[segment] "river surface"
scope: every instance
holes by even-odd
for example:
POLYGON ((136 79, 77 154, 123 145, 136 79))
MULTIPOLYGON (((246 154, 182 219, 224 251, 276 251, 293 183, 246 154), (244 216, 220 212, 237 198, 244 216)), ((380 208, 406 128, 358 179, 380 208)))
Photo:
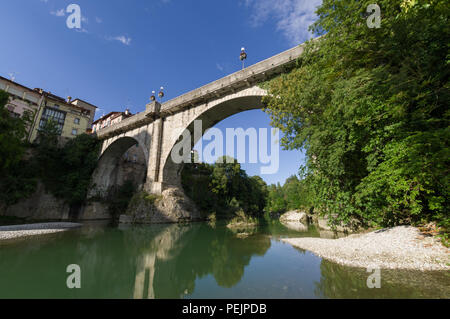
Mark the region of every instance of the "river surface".
POLYGON ((321 233, 313 226, 300 231, 289 229, 277 221, 254 229, 230 230, 224 226, 201 223, 184 225, 118 226, 89 224, 79 229, 66 232, 0 243, 0 298, 253 298, 450 298, 450 277, 448 272, 425 272, 381 270, 381 288, 368 289, 367 278, 370 274, 364 269, 346 267, 324 260, 307 251, 302 251, 282 242, 280 238, 330 236, 330 233, 321 233), (79 264, 81 272, 81 289, 69 289, 66 284, 68 276, 67 265, 79 264))

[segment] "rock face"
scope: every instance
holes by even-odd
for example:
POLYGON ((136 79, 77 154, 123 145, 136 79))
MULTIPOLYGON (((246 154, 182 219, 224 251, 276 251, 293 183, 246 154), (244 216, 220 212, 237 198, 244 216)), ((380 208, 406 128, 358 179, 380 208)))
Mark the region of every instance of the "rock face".
POLYGON ((147 224, 160 223, 177 223, 177 222, 202 220, 202 217, 196 208, 194 203, 185 195, 183 191, 177 188, 171 188, 164 191, 161 196, 151 195, 144 193, 139 194, 133 198, 129 206, 125 215, 121 215, 119 221, 122 223, 147 224))
POLYGON ((3 215, 24 218, 28 218, 34 220, 68 220, 70 209, 69 205, 65 204, 63 200, 55 198, 52 194, 46 192, 43 183, 38 183, 36 190, 32 195, 32 196, 4 209, 3 215))
POLYGON ((22 200, 18 203, 8 207, 0 208, 0 215, 7 216, 11 216, 33 220, 67 220, 71 219, 82 220, 88 220, 111 219, 111 216, 107 210, 107 208, 104 204, 95 202, 87 204, 85 207, 79 207, 79 209, 71 213, 70 205, 66 204, 63 199, 58 199, 50 193, 47 193, 43 184, 39 182, 35 192, 28 198, 22 200))
POLYGON ((108 210, 108 208, 105 204, 98 202, 89 202, 84 208, 81 213, 79 217, 79 220, 94 220, 111 219, 112 217, 108 210))
POLYGON ((280 216, 279 221, 285 226, 290 229, 298 231, 307 231, 308 229, 308 217, 306 213, 298 210, 294 210, 296 211, 290 211, 280 216))
POLYGON ((298 222, 306 224, 308 222, 308 218, 306 213, 298 210, 293 210, 295 211, 290 211, 280 216, 280 220, 282 223, 285 222, 298 222))

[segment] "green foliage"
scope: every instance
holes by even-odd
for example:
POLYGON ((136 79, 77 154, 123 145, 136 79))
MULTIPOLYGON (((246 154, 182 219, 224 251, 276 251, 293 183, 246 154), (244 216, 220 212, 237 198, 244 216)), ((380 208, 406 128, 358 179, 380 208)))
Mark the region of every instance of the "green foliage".
POLYGON ((277 185, 270 185, 268 188, 268 197, 266 211, 271 214, 280 214, 290 210, 295 210, 299 209, 304 210, 309 210, 312 206, 310 190, 307 179, 299 179, 297 176, 293 175, 286 180, 284 185, 280 186, 279 182, 277 185))
MULTIPOLYGON (((132 199, 136 192, 136 187, 132 181, 125 181, 123 185, 117 185, 111 186, 109 190, 105 199, 104 199, 108 207, 109 212, 113 217, 117 217, 120 215, 125 213, 132 199)), ((149 195, 146 194, 146 200, 150 200, 153 204, 155 200, 154 198, 147 198, 149 195)))
POLYGON ((42 181, 47 189, 58 198, 62 198, 70 205, 81 205, 85 200, 92 173, 96 166, 100 143, 94 137, 84 134, 80 135, 66 143, 63 148, 58 145, 58 139, 59 133, 56 123, 49 121, 39 132, 36 144, 31 149, 27 142, 28 130, 32 122, 33 114, 27 112, 20 118, 12 117, 4 106, 8 100, 8 94, 0 90, 0 151, 1 155, 0 160, 0 202, 10 206, 29 196, 35 191, 38 179, 42 181))
MULTIPOLYGON (((269 87, 269 95, 265 100, 273 125, 286 133, 281 143, 288 149, 306 148, 307 156, 305 171, 312 206, 344 223, 354 217, 366 224, 389 226, 407 223, 421 223, 425 221, 436 221, 448 229, 450 225, 448 208, 450 195, 449 178, 450 139, 449 98, 449 67, 450 58, 448 42, 450 32, 448 0, 419 0, 412 2, 397 0, 377 0, 382 10, 381 29, 369 29, 366 24, 366 8, 372 1, 324 0, 317 11, 319 18, 311 28, 314 33, 325 36, 310 42, 294 70, 271 81, 269 87)), ((273 210, 284 206, 275 188, 273 189, 273 210)))
POLYGON ((215 212, 218 218, 233 218, 239 211, 243 211, 246 215, 251 216, 258 217, 262 216, 264 208, 266 204, 267 191, 267 187, 264 181, 258 176, 249 177, 235 159, 224 157, 217 160, 216 164, 210 165, 205 163, 185 165, 182 174, 182 182, 185 192, 196 204, 201 211, 207 214, 215 212))
POLYGON ((24 157, 27 147, 27 129, 31 122, 33 114, 27 112, 20 118, 13 117, 5 107, 8 101, 9 95, 0 89, 0 183, 0 202, 10 205, 25 197, 29 196, 35 190, 36 184, 36 179, 33 171, 33 167, 28 165, 24 157))
POLYGON ((100 144, 96 138, 86 134, 82 134, 70 140, 62 148, 58 144, 58 129, 53 121, 49 121, 39 133, 38 138, 38 143, 35 150, 35 155, 34 159, 39 171, 39 176, 48 190, 57 197, 64 199, 69 205, 77 205, 82 204, 85 200, 90 183, 92 174, 97 164, 97 160, 100 144))
POLYGON ((25 145, 24 140, 27 134, 26 129, 25 121, 19 118, 16 118, 10 115, 9 111, 4 107, 7 104, 9 95, 5 91, 0 91, 0 155, 1 153, 0 162, 0 170, 3 172, 20 160, 24 153, 25 149, 25 145))

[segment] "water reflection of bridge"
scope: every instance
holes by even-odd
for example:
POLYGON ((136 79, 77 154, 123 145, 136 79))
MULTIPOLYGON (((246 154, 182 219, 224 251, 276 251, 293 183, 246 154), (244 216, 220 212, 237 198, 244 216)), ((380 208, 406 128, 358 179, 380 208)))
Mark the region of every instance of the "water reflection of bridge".
POLYGON ((157 260, 162 261, 169 260, 176 255, 176 253, 181 247, 181 239, 191 228, 177 225, 170 225, 161 230, 148 244, 148 251, 138 258, 133 298, 136 299, 141 299, 146 298, 151 299, 155 298, 154 280, 155 272, 155 264, 157 260))
POLYGON ((136 257, 136 272, 134 282, 133 299, 139 299, 146 298, 150 299, 157 298, 178 298, 193 292, 195 287, 195 280, 208 274, 212 274, 219 285, 225 287, 231 287, 240 281, 244 273, 244 269, 249 263, 253 255, 263 255, 270 246, 270 239, 265 236, 251 236, 244 239, 225 228, 219 228, 213 231, 206 225, 173 225, 122 228, 127 242, 125 246, 134 247, 139 251, 132 252, 136 257))

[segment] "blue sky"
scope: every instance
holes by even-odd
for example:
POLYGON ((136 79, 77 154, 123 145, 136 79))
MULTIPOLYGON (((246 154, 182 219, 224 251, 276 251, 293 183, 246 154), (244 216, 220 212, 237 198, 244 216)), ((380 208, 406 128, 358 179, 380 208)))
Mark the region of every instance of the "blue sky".
MULTIPOLYGON (((320 0, 159 0, 7 0, 3 0, 0 6, 0 27, 2 31, 2 49, 0 53, 0 75, 10 78, 11 73, 17 82, 33 88, 40 87, 62 97, 70 96, 77 97, 99 106, 97 116, 128 107, 134 113, 143 111, 152 91, 164 86, 166 90, 166 100, 177 96, 241 69, 239 54, 241 46, 246 47, 248 54, 247 65, 254 64, 303 42, 309 38, 308 26, 315 20, 314 11, 320 0), (80 5, 83 18, 81 31, 67 28, 65 8, 72 3, 80 5)), ((304 158, 300 151, 281 152, 279 174, 261 176, 269 183, 282 182, 291 175, 296 173, 304 158)), ((252 111, 235 115, 219 123, 217 127, 269 127, 269 117, 261 111, 252 111)), ((259 166, 255 164, 244 164, 243 168, 251 175, 259 175, 259 166)))

